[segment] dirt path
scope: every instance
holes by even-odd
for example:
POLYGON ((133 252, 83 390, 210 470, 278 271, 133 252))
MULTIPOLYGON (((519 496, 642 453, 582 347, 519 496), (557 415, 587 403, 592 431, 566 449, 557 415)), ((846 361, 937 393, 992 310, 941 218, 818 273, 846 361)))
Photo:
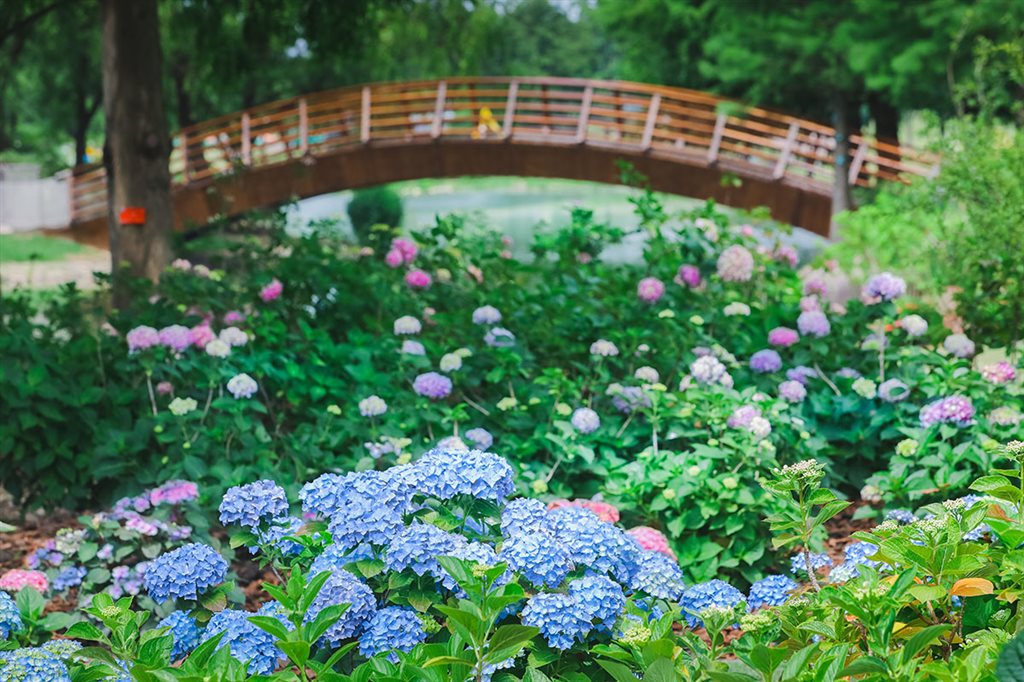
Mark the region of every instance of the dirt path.
POLYGON ((110 271, 110 256, 105 252, 99 252, 94 254, 71 256, 62 260, 26 262, 0 262, 0 290, 6 291, 19 286, 40 289, 54 288, 66 282, 73 281, 82 289, 94 287, 92 273, 97 271, 106 273, 110 271))

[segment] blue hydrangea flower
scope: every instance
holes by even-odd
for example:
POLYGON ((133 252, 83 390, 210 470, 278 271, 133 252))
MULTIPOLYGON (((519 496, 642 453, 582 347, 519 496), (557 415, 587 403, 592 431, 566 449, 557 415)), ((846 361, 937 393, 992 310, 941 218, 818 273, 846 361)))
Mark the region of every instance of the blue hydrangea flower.
POLYGON ((71 682, 68 671, 64 663, 54 654, 42 648, 20 648, 12 650, 0 652, 0 674, 5 682, 71 682))
POLYGON ((216 648, 228 647, 232 656, 239 661, 247 664, 248 673, 252 675, 268 675, 286 660, 286 656, 275 646, 275 637, 250 622, 249 618, 254 615, 266 615, 278 617, 285 626, 291 629, 291 625, 278 611, 277 604, 271 602, 263 607, 255 614, 238 610, 223 610, 212 617, 202 634, 202 642, 207 641, 219 633, 224 633, 216 648))
POLYGON ((650 550, 640 551, 637 571, 631 585, 633 589, 644 592, 657 598, 673 601, 677 601, 686 588, 683 574, 677 563, 669 557, 659 552, 650 550))
POLYGON ((901 509, 895 509, 888 512, 885 517, 886 520, 893 520, 902 525, 908 525, 917 520, 916 516, 910 511, 901 509))
POLYGON ((539 593, 529 599, 521 614, 522 624, 538 628, 550 647, 563 650, 571 648, 576 640, 583 640, 591 628, 591 621, 575 599, 566 594, 554 593, 539 593))
POLYGON ((415 611, 406 607, 392 606, 377 611, 369 621, 365 631, 359 639, 359 649, 361 654, 369 658, 383 652, 389 652, 388 659, 397 663, 398 657, 396 651, 407 652, 427 639, 427 634, 419 617, 415 611))
POLYGON ((272 480, 261 480, 246 485, 229 488, 223 497, 219 510, 221 523, 225 525, 238 524, 251 528, 259 526, 261 522, 279 518, 288 515, 288 501, 284 489, 272 480))
POLYGON ((513 470, 505 459, 497 455, 476 450, 467 451, 435 449, 425 454, 415 465, 418 471, 418 490, 424 495, 442 500, 450 499, 458 495, 465 495, 501 503, 515 490, 513 470))
POLYGON ((53 639, 39 646, 62 661, 67 662, 71 660, 75 653, 82 649, 82 644, 77 641, 68 639, 53 639))
POLYGON ((225 580, 228 568, 227 562, 210 546, 197 543, 192 543, 162 554, 150 563, 145 573, 144 579, 146 588, 150 596, 158 602, 162 603, 174 598, 195 599, 208 588, 225 580))
POLYGON ((324 571, 343 568, 350 563, 363 560, 376 558, 376 553, 371 545, 364 543, 350 549, 341 545, 333 544, 327 547, 322 554, 315 559, 311 565, 309 575, 314 576, 324 571))
POLYGON ((703 626, 703 622, 698 615, 702 610, 710 606, 717 606, 727 608, 731 608, 744 601, 745 597, 738 589, 719 579, 712 580, 692 586, 684 591, 679 600, 683 614, 689 626, 695 628, 703 626))
POLYGON ((526 498, 519 498, 508 502, 501 514, 501 532, 507 538, 519 533, 553 532, 553 528, 548 515, 546 505, 539 500, 526 498))
POLYGON ((829 582, 836 584, 840 583, 844 583, 859 576, 859 571, 857 565, 849 561, 845 561, 832 568, 828 576, 829 582))
MULTIPOLYGON (((812 569, 816 572, 833 565, 832 559, 825 553, 810 553, 810 560, 812 569)), ((791 572, 797 575, 806 575, 806 567, 805 552, 801 552, 792 556, 790 562, 791 572)))
POLYGON ((605 576, 586 576, 569 583, 568 590, 569 596, 575 599, 583 613, 587 614, 589 621, 597 625, 599 630, 610 631, 625 608, 626 600, 622 587, 617 583, 605 576))
POLYGON ((6 639, 13 633, 21 631, 24 625, 18 608, 15 601, 7 592, 0 590, 0 639, 6 639))
POLYGON ((631 584, 638 569, 638 563, 642 550, 634 539, 612 524, 604 521, 591 511, 582 507, 565 506, 550 512, 549 516, 555 528, 555 538, 558 544, 567 548, 574 563, 578 566, 585 566, 595 573, 609 575, 623 584, 631 584))
POLYGON ((858 541, 847 544, 844 548, 844 554, 845 560, 856 565, 862 565, 877 568, 884 564, 881 562, 867 558, 878 551, 878 547, 871 543, 858 541))
POLYGON ((173 645, 171 651, 171 661, 179 660, 191 652, 199 643, 201 633, 195 621, 186 611, 177 610, 172 612, 158 623, 158 627, 169 627, 168 633, 173 637, 173 645))
POLYGON ((50 584, 51 589, 56 592, 62 592, 81 584, 87 573, 87 569, 81 566, 69 566, 61 571, 50 584))
MULTIPOLYGON (((275 519, 268 528, 255 528, 257 539, 261 545, 273 545, 286 556, 298 555, 302 550, 304 545, 294 540, 284 538, 288 536, 296 536, 304 525, 302 520, 294 516, 289 516, 275 519)), ((250 547, 250 554, 255 554, 259 551, 258 547, 250 547)))
POLYGON ((747 603, 748 612, 764 606, 777 606, 786 602, 792 591, 798 587, 798 583, 787 576, 781 575, 770 575, 752 584, 750 588, 747 603))
POLYGON ((436 557, 452 555, 460 547, 466 544, 465 538, 442 530, 434 525, 418 522, 406 527, 393 538, 384 559, 387 570, 400 571, 410 567, 419 577, 429 572, 435 575, 440 575, 441 569, 436 557))
POLYGON ((321 644, 337 647, 343 640, 360 636, 376 611, 376 602, 372 591, 362 580, 344 570, 335 570, 325 582, 310 606, 305 617, 306 622, 313 620, 324 608, 334 605, 349 604, 348 608, 344 611, 338 621, 327 630, 323 636, 321 644))
POLYGON ((326 474, 305 485, 300 493, 304 511, 331 519, 329 530, 335 543, 350 548, 366 542, 376 545, 384 545, 404 527, 403 515, 408 510, 415 487, 417 472, 412 466, 401 466, 382 471, 355 472, 342 476, 326 474))
POLYGON ((572 568, 572 562, 567 549, 558 543, 553 535, 539 533, 523 534, 514 535, 503 543, 499 556, 509 567, 535 586, 546 586, 554 588, 560 585, 572 568))

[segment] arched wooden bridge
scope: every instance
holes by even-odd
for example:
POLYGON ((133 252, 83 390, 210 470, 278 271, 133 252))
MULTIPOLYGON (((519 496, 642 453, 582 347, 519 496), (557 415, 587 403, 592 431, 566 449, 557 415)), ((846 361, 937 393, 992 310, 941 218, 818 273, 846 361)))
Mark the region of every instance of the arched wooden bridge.
MULTIPOLYGON (((582 79, 481 77, 365 85, 307 95, 265 104, 188 127, 175 134, 170 162, 174 192, 175 221, 180 230, 212 218, 340 190, 418 178, 488 175, 554 177, 612 183, 619 182, 618 160, 628 161, 648 177, 654 190, 715 200, 739 208, 767 207, 776 219, 828 235, 834 167, 834 130, 828 126, 690 90, 639 83, 582 79)), ((862 187, 935 172, 936 160, 916 151, 853 135, 848 182, 862 187)), ((72 236, 97 245, 106 245, 107 199, 103 167, 77 167, 72 182, 72 236)))

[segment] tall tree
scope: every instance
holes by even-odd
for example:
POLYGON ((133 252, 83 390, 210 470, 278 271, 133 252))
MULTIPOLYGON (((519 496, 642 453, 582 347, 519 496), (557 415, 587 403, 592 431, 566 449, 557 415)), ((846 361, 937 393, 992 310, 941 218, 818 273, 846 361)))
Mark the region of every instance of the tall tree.
MULTIPOLYGON (((103 72, 104 107, 107 133, 104 156, 107 179, 111 257, 115 275, 124 262, 133 275, 157 280, 171 258, 172 211, 168 162, 170 147, 162 91, 162 61, 157 0, 102 0, 103 72), (121 225, 121 212, 127 208, 138 208, 146 211, 142 224, 121 225)), ((115 287, 116 303, 125 304, 124 289, 115 287)))

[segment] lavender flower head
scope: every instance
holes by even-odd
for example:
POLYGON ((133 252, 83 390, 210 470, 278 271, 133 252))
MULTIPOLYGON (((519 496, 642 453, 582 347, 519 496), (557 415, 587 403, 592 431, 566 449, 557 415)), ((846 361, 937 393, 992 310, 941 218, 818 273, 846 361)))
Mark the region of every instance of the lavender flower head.
POLYGON ((700 286, 702 280, 700 270, 696 265, 684 264, 679 267, 677 274, 674 280, 677 284, 684 285, 692 289, 700 286))
POLYGON ((974 422, 975 410, 969 398, 961 396, 948 396, 935 401, 923 407, 920 412, 920 422, 923 428, 927 428, 935 424, 945 423, 960 427, 967 426, 974 422))
POLYGON ((828 318, 824 313, 818 310, 811 310, 800 313, 797 322, 797 326, 800 333, 806 336, 812 336, 820 338, 830 335, 831 327, 828 318))
POLYGON ((809 379, 816 377, 818 373, 813 368, 805 366, 798 366, 787 370, 786 375, 788 379, 798 382, 806 386, 809 379))
POLYGON ((414 391, 419 395, 435 400, 443 399, 449 396, 452 390, 453 386, 451 379, 437 372, 429 372, 418 375, 415 379, 413 385, 414 391))
POLYGON ((470 441, 479 449, 486 450, 492 446, 494 441, 492 434, 485 429, 478 427, 467 430, 464 435, 470 441))
POLYGON ((514 345, 516 340, 515 336, 510 330, 500 327, 494 327, 487 331, 484 337, 485 344, 491 347, 500 348, 510 347, 514 345))
POLYGON ((942 345, 945 350, 952 355, 961 358, 967 358, 971 356, 975 353, 975 343, 964 334, 951 334, 945 338, 942 345))
POLYGON ((890 379, 883 382, 878 388, 878 396, 884 401, 890 403, 900 402, 906 399, 910 393, 910 388, 903 382, 897 379, 890 379))
POLYGON ((583 434, 589 434, 597 430, 600 426, 600 419, 598 414, 592 409, 585 407, 580 407, 575 410, 572 415, 570 421, 573 427, 579 432, 583 434))
POLYGON ((148 326, 138 326, 130 330, 126 335, 126 340, 128 345, 129 353, 134 353, 160 344, 160 339, 159 333, 155 328, 148 326))
POLYGON ((247 374, 243 373, 235 376, 230 379, 227 384, 227 391, 236 399, 246 399, 250 398, 258 392, 258 384, 252 377, 247 374))
POLYGON ((502 315, 498 309, 490 305, 485 305, 474 310, 472 314, 472 322, 477 325, 494 325, 502 321, 502 315))
POLYGON ((761 409, 753 405, 745 405, 735 409, 726 422, 730 428, 740 428, 744 429, 749 428, 750 424, 753 419, 762 415, 761 409))
POLYGON ((903 279, 889 272, 884 272, 870 278, 863 288, 862 293, 865 298, 872 299, 880 299, 883 301, 891 301, 904 295, 906 291, 906 284, 903 279))
POLYGON ((803 384, 797 381, 790 380, 781 383, 779 386, 779 396, 785 400, 794 403, 801 402, 807 397, 807 391, 803 384))
POLYGON ((752 254, 745 247, 738 245, 733 245, 724 250, 720 255, 717 262, 717 271, 722 280, 729 282, 742 282, 749 281, 753 275, 754 261, 752 254))
POLYGON ((637 294, 641 301, 648 303, 653 303, 658 301, 665 293, 665 286, 662 281, 654 277, 646 277, 639 282, 637 289, 637 294))
POLYGON ((758 373, 772 373, 778 371, 782 366, 782 362, 781 358, 777 352, 771 349, 763 349, 753 354, 749 361, 749 367, 754 371, 758 373))
POLYGON ((182 325, 173 325, 162 328, 159 332, 159 338, 160 344, 178 353, 185 351, 192 345, 192 338, 190 329, 182 325))
POLYGON ((996 385, 1011 383, 1016 377, 1016 368, 1010 363, 1006 361, 1001 361, 997 363, 987 365, 981 368, 981 374, 984 379, 989 382, 996 385))
POLYGON ((718 358, 713 355, 703 355, 690 364, 690 374, 697 383, 704 385, 722 383, 722 379, 727 375, 727 368, 718 358))
POLYGON ((425 347, 418 341, 408 339, 403 341, 400 351, 402 354, 418 356, 425 356, 426 352, 425 347))
POLYGON ((223 498, 219 508, 221 524, 237 524, 251 528, 255 528, 265 521, 270 521, 287 515, 289 506, 285 490, 272 480, 266 479, 248 484, 229 488, 223 498))

